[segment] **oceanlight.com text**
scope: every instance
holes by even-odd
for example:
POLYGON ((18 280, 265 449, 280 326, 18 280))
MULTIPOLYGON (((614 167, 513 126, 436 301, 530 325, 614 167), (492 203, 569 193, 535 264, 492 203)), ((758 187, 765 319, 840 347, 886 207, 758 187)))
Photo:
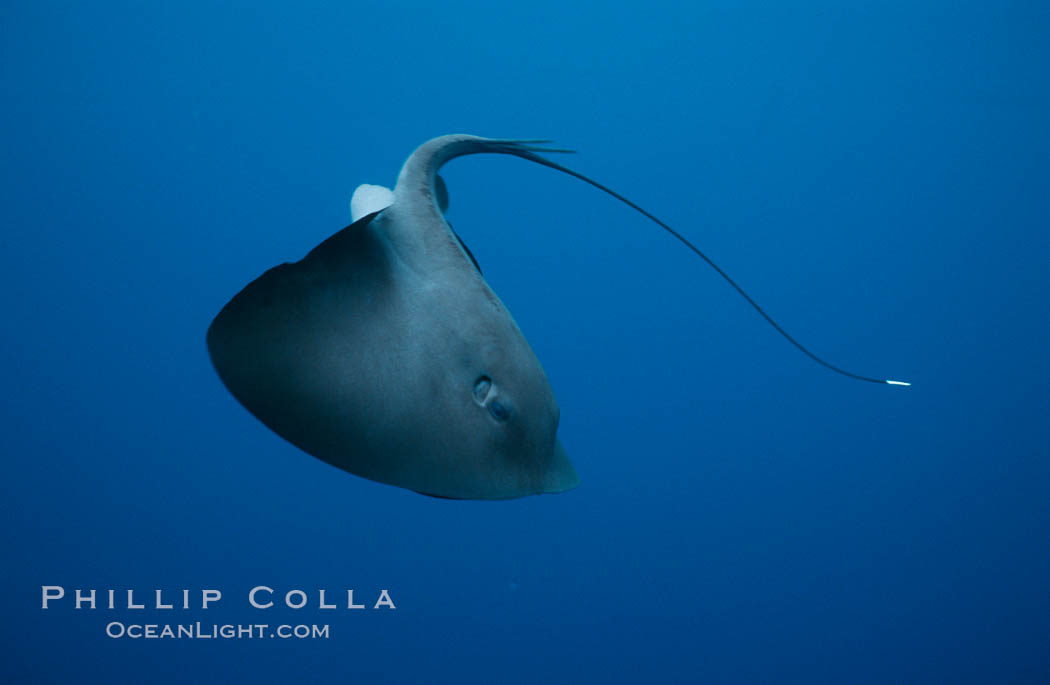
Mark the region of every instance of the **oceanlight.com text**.
POLYGON ((107 636, 114 639, 264 639, 272 638, 283 639, 330 639, 329 625, 303 624, 296 625, 244 624, 203 624, 199 622, 184 624, 129 624, 115 621, 107 624, 105 630, 107 636))

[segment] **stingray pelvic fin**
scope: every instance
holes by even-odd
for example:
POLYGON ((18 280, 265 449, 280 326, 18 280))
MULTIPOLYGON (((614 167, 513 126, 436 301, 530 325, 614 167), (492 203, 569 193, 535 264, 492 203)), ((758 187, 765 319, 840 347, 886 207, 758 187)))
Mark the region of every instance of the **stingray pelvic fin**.
POLYGON ((393 204, 394 195, 391 190, 383 186, 368 184, 362 184, 355 189, 350 202, 351 221, 355 222, 366 215, 383 210, 393 204))

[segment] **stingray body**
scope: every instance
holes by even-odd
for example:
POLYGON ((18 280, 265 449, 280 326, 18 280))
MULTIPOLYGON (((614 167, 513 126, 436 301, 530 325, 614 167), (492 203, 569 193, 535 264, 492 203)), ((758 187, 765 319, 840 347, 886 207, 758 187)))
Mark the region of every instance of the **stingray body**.
POLYGON ((452 157, 479 152, 499 152, 531 156, 529 144, 459 135, 439 137, 421 146, 407 159, 392 193, 371 185, 358 191, 351 206, 356 221, 317 246, 301 261, 274 267, 247 286, 224 307, 208 330, 207 343, 215 367, 230 392, 269 428, 308 453, 358 476, 440 497, 467 499, 501 499, 566 490, 578 485, 578 476, 556 437, 560 413, 546 374, 521 332, 443 216, 444 187, 436 171, 452 157))
POLYGON ((829 364, 796 341, 708 257, 674 229, 623 196, 585 176, 536 154, 567 151, 535 146, 545 141, 517 141, 454 135, 435 138, 416 149, 403 166, 394 191, 368 184, 358 189, 351 203, 353 223, 316 247, 301 261, 273 268, 248 285, 223 308, 208 330, 207 342, 215 368, 231 393, 267 426, 301 449, 353 474, 434 496, 461 499, 502 499, 568 490, 578 485, 578 476, 556 437, 560 413, 544 371, 509 313, 483 278, 473 258, 442 215, 448 197, 437 170, 451 158, 474 153, 511 154, 574 176, 627 204, 663 228, 711 266, 778 332, 814 361, 841 375, 872 383, 906 386, 910 383, 862 376, 829 364))

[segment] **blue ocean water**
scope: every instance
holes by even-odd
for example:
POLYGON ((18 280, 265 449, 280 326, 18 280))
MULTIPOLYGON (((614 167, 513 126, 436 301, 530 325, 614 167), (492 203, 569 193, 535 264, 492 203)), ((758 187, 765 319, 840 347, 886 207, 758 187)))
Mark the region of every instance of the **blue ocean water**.
POLYGON ((596 682, 1013 683, 1050 681, 1050 276, 1050 48, 1044 37, 1050 14, 1042 3, 489 3, 456 0, 440 3, 6 3, 1 9, 4 247, 0 255, 3 454, 4 617, 0 624, 3 682, 154 682, 559 683, 596 682), (790 346, 709 268, 655 225, 578 181, 512 157, 474 156, 449 163, 450 218, 542 360, 561 405, 560 435, 583 480, 575 492, 503 502, 446 502, 356 478, 308 456, 275 436, 234 401, 213 372, 203 340, 209 321, 235 292, 272 265, 297 259, 348 222, 350 193, 359 183, 393 184, 403 159, 427 138, 456 131, 494 137, 551 138, 580 152, 566 162, 642 204, 704 249, 800 341, 833 363, 863 374, 914 381, 909 389, 858 383, 825 371, 790 346), (329 625, 328 639, 135 639, 106 637, 107 624, 197 623, 329 625), (371 606, 386 588, 397 609, 320 610, 316 590, 371 606), (177 598, 190 588, 194 609, 153 609, 155 589, 177 598), (272 587, 279 607, 252 609, 246 597, 254 586, 272 587), (99 609, 73 609, 74 589, 98 589, 99 609), (299 611, 279 605, 286 591, 304 589, 310 604, 299 611), (41 586, 63 586, 68 596, 42 609, 41 586), (199 610, 201 589, 220 589, 222 601, 199 610), (119 608, 127 588, 150 608, 119 608), (118 609, 101 607, 109 588, 117 589, 118 609))

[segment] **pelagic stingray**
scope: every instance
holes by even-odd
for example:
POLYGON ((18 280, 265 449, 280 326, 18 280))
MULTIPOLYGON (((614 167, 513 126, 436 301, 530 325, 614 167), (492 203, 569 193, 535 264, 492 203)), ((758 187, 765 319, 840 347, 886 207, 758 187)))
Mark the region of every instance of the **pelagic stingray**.
POLYGON ((380 186, 362 185, 351 200, 352 223, 320 244, 300 261, 276 266, 246 286, 220 311, 208 330, 207 341, 212 361, 222 381, 241 404, 276 433, 308 453, 356 475, 438 497, 461 499, 501 499, 569 490, 580 482, 557 436, 560 412, 544 370, 507 309, 486 282, 472 255, 443 216, 448 194, 437 171, 450 159, 473 153, 511 154, 575 176, 621 200, 663 227, 716 269, 773 326, 803 352, 834 371, 860 380, 901 385, 906 383, 859 376, 830 365, 796 342, 711 260, 677 232, 618 193, 537 153, 569 152, 542 146, 546 141, 489 139, 466 135, 448 135, 425 142, 405 161, 393 192, 380 186))

